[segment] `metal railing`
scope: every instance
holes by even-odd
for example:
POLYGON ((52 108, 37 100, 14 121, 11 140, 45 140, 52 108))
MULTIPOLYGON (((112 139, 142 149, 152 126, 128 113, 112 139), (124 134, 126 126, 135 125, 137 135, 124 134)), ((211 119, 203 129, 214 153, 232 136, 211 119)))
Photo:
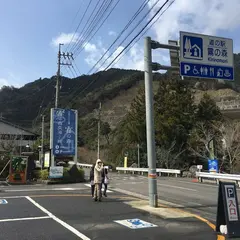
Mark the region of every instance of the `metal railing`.
POLYGON ((240 188, 240 175, 236 174, 230 174, 214 173, 198 172, 196 172, 196 177, 197 177, 199 182, 203 182, 203 180, 204 178, 211 179, 215 180, 218 185, 219 181, 220 180, 227 180, 236 182, 236 183, 240 188))
MULTIPOLYGON (((117 167, 116 169, 118 172, 123 171, 125 172, 123 173, 131 172, 133 174, 136 172, 143 174, 142 175, 147 172, 148 172, 148 168, 131 168, 117 167)), ((175 174, 176 177, 181 174, 181 171, 176 169, 165 169, 157 168, 156 170, 157 174, 158 172, 160 177, 161 175, 161 173, 175 174)))
MULTIPOLYGON (((85 168, 90 168, 94 165, 93 164, 89 164, 77 163, 77 167, 78 166, 85 168)), ((69 161, 68 163, 69 165, 73 165, 76 163, 73 161, 69 161)), ((108 169, 110 167, 107 166, 105 166, 103 167, 108 169)))

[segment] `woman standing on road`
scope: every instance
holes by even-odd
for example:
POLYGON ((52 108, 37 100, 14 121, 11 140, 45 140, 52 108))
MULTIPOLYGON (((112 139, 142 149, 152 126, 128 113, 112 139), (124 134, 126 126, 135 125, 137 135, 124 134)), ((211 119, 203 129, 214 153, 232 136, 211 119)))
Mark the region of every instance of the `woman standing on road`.
POLYGON ((103 168, 102 177, 102 183, 104 186, 104 191, 103 195, 106 197, 107 197, 106 191, 107 193, 107 187, 109 182, 108 171, 106 167, 103 168))
POLYGON ((92 198, 94 198, 94 191, 95 187, 94 180, 94 166, 95 168, 94 164, 93 164, 90 171, 90 180, 91 190, 92 198))
POLYGON ((102 162, 99 158, 96 162, 96 164, 94 168, 94 182, 95 186, 94 193, 94 200, 96 201, 98 201, 96 200, 101 201, 101 196, 102 196, 101 192, 102 178, 103 163, 102 162))

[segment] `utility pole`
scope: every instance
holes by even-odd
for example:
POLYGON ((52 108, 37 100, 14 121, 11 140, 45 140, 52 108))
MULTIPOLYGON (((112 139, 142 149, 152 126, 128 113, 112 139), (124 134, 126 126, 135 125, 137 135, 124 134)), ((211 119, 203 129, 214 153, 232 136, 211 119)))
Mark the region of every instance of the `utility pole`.
POLYGON ((153 88, 152 83, 153 79, 152 72, 152 57, 151 42, 151 38, 146 36, 144 44, 144 55, 145 87, 145 91, 146 113, 146 124, 147 146, 148 169, 149 194, 149 202, 150 206, 155 207, 159 206, 158 205, 157 186, 156 161, 155 140, 154 123, 153 100, 153 88))
POLYGON ((100 127, 101 115, 101 102, 99 103, 98 118, 98 147, 97 158, 100 159, 100 129, 101 125, 100 127))
POLYGON ((41 170, 43 168, 44 164, 44 129, 45 117, 46 116, 42 115, 42 131, 41 146, 41 160, 40 165, 41 163, 41 170))
POLYGON ((62 62, 61 63, 61 58, 64 57, 64 59, 73 60, 75 59, 73 59, 73 55, 74 54, 70 53, 61 52, 61 46, 65 45, 60 43, 59 43, 58 60, 58 67, 56 81, 56 86, 55 103, 55 108, 58 108, 59 97, 60 81, 61 69, 61 65, 63 65, 72 66, 72 65, 71 61, 66 63, 62 62))
POLYGON ((137 144, 138 152, 138 168, 140 168, 140 146, 141 145, 137 144))
POLYGON ((157 207, 158 203, 157 190, 157 185, 156 162, 155 140, 154 123, 153 99, 153 90, 152 83, 153 79, 152 75, 152 71, 165 70, 179 70, 179 66, 166 66, 152 61, 152 49, 161 48, 171 50, 175 50, 179 51, 180 47, 176 45, 166 44, 161 44, 156 41, 152 41, 150 37, 146 37, 144 44, 144 55, 145 87, 145 91, 146 113, 146 124, 147 146, 148 168, 149 192, 149 204, 153 207, 157 207))

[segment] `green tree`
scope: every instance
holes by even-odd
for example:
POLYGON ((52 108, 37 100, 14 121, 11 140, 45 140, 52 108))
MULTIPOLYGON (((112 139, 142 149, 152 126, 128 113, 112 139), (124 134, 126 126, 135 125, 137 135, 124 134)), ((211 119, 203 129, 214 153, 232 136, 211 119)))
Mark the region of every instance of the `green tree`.
POLYGON ((101 124, 101 129, 100 127, 101 131, 101 135, 103 135, 106 139, 108 146, 109 144, 109 136, 111 132, 111 130, 110 126, 108 122, 104 122, 102 123, 101 124))
POLYGON ((114 159, 118 164, 122 163, 124 154, 126 152, 136 152, 136 147, 138 142, 142 148, 146 143, 146 126, 145 121, 146 123, 145 116, 145 95, 144 88, 140 88, 137 95, 131 104, 130 109, 127 113, 124 119, 119 123, 117 127, 112 133, 112 138, 113 140, 111 144, 111 159, 114 159))
POLYGON ((223 122, 223 117, 220 110, 213 99, 209 95, 205 93, 197 106, 197 110, 195 116, 196 121, 195 125, 190 134, 189 143, 190 149, 194 156, 203 160, 204 163, 210 157, 210 151, 209 144, 212 140, 214 144, 215 156, 222 151, 220 151, 222 145, 221 140, 222 142, 221 136, 220 129, 223 122))
POLYGON ((195 121, 194 112, 195 111, 194 100, 190 89, 186 85, 179 81, 172 80, 168 80, 160 83, 158 91, 155 97, 155 117, 156 139, 156 144, 167 149, 171 147, 173 142, 175 142, 174 146, 174 150, 178 152, 185 147, 189 134, 192 128, 195 121))

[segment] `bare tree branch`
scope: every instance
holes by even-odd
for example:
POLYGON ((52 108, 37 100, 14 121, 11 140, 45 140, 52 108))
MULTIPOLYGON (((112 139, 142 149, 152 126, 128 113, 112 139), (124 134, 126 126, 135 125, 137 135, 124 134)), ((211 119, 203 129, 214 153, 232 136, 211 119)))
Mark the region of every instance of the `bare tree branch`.
POLYGON ((234 170, 238 162, 240 162, 240 122, 236 121, 229 121, 224 123, 222 128, 220 129, 221 135, 222 138, 224 143, 224 147, 222 148, 222 152, 224 157, 228 162, 230 169, 231 174, 234 170))

